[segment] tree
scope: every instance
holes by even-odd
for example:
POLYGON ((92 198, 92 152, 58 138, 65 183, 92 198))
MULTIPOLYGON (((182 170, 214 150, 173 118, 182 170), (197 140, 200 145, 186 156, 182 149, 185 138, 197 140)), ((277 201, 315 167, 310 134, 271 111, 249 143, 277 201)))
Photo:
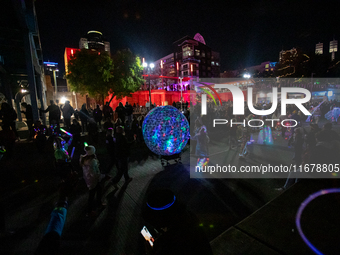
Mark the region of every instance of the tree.
POLYGON ((100 96, 104 105, 104 98, 108 95, 109 91, 112 95, 111 101, 115 96, 119 99, 126 96, 131 96, 131 94, 140 88, 140 86, 144 81, 141 75, 143 69, 141 63, 140 58, 136 56, 128 49, 119 51, 111 58, 107 52, 101 52, 83 49, 74 54, 70 61, 69 61, 67 78, 73 91, 83 94, 88 93, 92 97, 100 96))
POLYGON ((143 69, 140 58, 132 53, 129 49, 125 49, 117 52, 116 54, 112 56, 113 63, 115 67, 113 73, 113 87, 109 90, 112 94, 110 101, 116 96, 117 99, 121 99, 123 97, 127 96, 131 96, 131 93, 137 91, 144 82, 141 74, 142 74, 143 69))
POLYGON ((107 52, 102 52, 94 51, 86 49, 82 49, 74 54, 68 64, 68 73, 66 77, 70 84, 71 90, 79 93, 84 94, 88 93, 91 97, 95 97, 100 96, 104 103, 104 98, 108 93, 109 90, 113 88, 114 68, 113 62, 107 52))

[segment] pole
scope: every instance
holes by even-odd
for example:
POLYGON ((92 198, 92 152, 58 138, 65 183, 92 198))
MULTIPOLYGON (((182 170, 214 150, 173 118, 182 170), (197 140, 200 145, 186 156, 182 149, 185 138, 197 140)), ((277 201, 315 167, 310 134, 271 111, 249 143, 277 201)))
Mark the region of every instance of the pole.
POLYGON ((53 70, 53 74, 55 89, 55 100, 57 100, 57 83, 56 76, 56 72, 57 71, 53 70))
POLYGON ((149 79, 149 105, 151 111, 151 82, 150 75, 148 75, 149 79))
POLYGON ((181 87, 181 111, 183 111, 183 110, 182 102, 183 104, 182 100, 183 102, 182 97, 183 99, 182 94, 183 84, 182 79, 184 78, 178 78, 180 79, 181 87))

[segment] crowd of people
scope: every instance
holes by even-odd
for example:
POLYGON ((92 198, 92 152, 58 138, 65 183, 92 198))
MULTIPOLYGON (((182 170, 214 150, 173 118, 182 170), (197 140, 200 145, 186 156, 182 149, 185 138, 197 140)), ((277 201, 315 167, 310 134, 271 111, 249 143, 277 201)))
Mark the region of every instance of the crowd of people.
MULTIPOLYGON (((257 143, 266 145, 273 144, 272 130, 281 134, 282 138, 288 141, 288 147, 293 146, 294 155, 293 160, 297 168, 303 167, 307 164, 334 164, 339 162, 340 154, 340 137, 339 133, 333 130, 333 126, 337 124, 340 113, 340 102, 334 100, 330 101, 319 101, 315 100, 302 105, 312 114, 309 116, 304 115, 295 105, 287 105, 286 111, 286 115, 281 114, 281 104, 279 103, 276 110, 271 114, 267 116, 257 116, 251 113, 245 103, 245 115, 233 115, 233 107, 232 102, 223 102, 223 105, 216 106, 213 102, 208 102, 207 107, 207 114, 201 117, 201 107, 199 104, 190 107, 190 115, 195 119, 194 133, 191 138, 193 141, 192 145, 196 148, 191 151, 196 154, 197 159, 197 165, 202 167, 208 164, 209 160, 209 138, 208 134, 219 132, 225 134, 226 130, 229 135, 229 149, 239 149, 239 158, 244 159, 249 152, 247 146, 255 141, 251 139, 253 133, 259 131, 257 143), (268 119, 275 119, 274 124, 255 128, 240 124, 244 118, 247 122, 252 119, 260 121, 254 121, 253 125, 260 124, 258 122, 268 119), (225 119, 229 121, 240 123, 236 125, 218 125, 213 128, 213 119, 225 119), (281 122, 287 119, 293 120, 283 126, 281 122), (320 120, 326 123, 321 127, 320 120)), ((253 106, 259 110, 266 110, 272 107, 271 103, 258 103, 253 106)), ((288 177, 286 183, 281 189, 285 189, 298 179, 288 177)))
MULTIPOLYGON (((85 103, 79 111, 74 109, 67 100, 61 107, 51 101, 47 109, 40 109, 41 113, 49 112, 49 129, 39 121, 33 124, 32 106, 24 102, 22 106, 29 128, 29 139, 33 139, 42 153, 47 141, 46 136, 53 137, 56 165, 59 169, 61 179, 66 182, 70 177, 74 178, 74 169, 66 163, 72 159, 74 153, 68 148, 84 148, 85 152, 79 159, 78 171, 81 169, 88 191, 87 217, 94 217, 105 204, 103 196, 104 182, 118 189, 117 183, 124 177, 126 185, 132 181, 128 169, 131 147, 143 144, 142 124, 146 115, 155 105, 148 107, 141 107, 137 104, 120 104, 113 110, 107 102, 103 107, 98 106, 94 109, 88 109, 85 103), (96 152, 96 148, 102 138, 105 133, 106 152, 108 157, 108 162, 105 168, 101 167, 96 152), (116 166, 115 176, 110 175, 111 169, 116 166), (82 137, 88 134, 84 138, 90 145, 81 143, 82 137), (60 127, 61 118, 64 124, 60 127)), ((201 116, 201 108, 200 104, 195 105, 187 103, 174 102, 173 106, 182 110, 190 124, 190 115, 194 122, 194 134, 191 135, 192 145, 197 158, 197 165, 204 166, 209 165, 209 143, 211 139, 210 134, 221 129, 229 134, 229 149, 238 149, 241 160, 248 154, 247 146, 250 141, 251 133, 258 130, 240 125, 221 125, 213 129, 213 119, 226 119, 240 122, 242 118, 247 120, 256 119, 264 120, 269 119, 294 119, 299 124, 294 128, 290 128, 289 133, 286 127, 278 128, 277 121, 271 129, 281 131, 281 136, 289 140, 289 145, 294 146, 294 155, 293 159, 298 166, 308 163, 325 163, 329 164, 336 163, 340 155, 340 135, 332 129, 332 125, 336 125, 338 121, 328 122, 321 128, 318 123, 332 110, 339 107, 339 101, 312 101, 303 105, 313 114, 309 119, 294 105, 288 105, 286 116, 280 113, 280 102, 275 112, 269 116, 255 116, 250 111, 245 103, 245 116, 233 115, 233 106, 231 100, 220 105, 216 105, 212 102, 208 102, 206 115, 201 116), (309 122, 310 130, 305 125, 309 122)), ((8 151, 12 151, 17 135, 15 125, 17 114, 7 103, 3 103, 0 112, 0 116, 2 120, 1 143, 8 151)), ((272 107, 271 103, 257 103, 254 107, 259 110, 266 110, 272 107)), ((296 179, 288 178, 284 188, 288 187, 296 179)))

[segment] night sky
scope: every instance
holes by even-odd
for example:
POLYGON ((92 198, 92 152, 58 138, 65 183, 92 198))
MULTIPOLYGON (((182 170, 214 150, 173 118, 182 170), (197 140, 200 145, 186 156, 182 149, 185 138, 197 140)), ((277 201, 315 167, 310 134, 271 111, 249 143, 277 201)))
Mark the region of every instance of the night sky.
POLYGON ((193 36, 198 32, 204 37, 206 44, 216 51, 220 52, 221 62, 221 72, 259 64, 265 61, 277 61, 281 49, 290 49, 294 47, 300 47, 307 51, 314 51, 315 43, 324 42, 324 50, 328 51, 329 43, 333 38, 340 40, 340 20, 335 1, 260 1, 256 0, 252 1, 195 1, 191 0, 181 1, 162 0, 154 1, 120 0, 122 1, 104 0, 91 1, 83 0, 36 0, 36 9, 44 58, 44 61, 51 61, 58 62, 60 70, 64 71, 63 56, 65 47, 79 47, 79 39, 90 30, 101 31, 111 44, 111 53, 123 48, 130 48, 133 52, 150 61, 155 61, 172 52, 172 43, 186 35, 193 36))

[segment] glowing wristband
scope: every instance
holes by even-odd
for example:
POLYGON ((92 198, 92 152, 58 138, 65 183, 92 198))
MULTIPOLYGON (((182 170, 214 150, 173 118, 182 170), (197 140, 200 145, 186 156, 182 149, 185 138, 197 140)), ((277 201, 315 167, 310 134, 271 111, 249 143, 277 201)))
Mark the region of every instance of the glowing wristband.
POLYGON ((147 202, 147 206, 152 209, 155 210, 163 210, 168 208, 172 206, 174 203, 176 199, 175 195, 174 198, 172 202, 168 204, 161 207, 154 207, 150 206, 147 202))

